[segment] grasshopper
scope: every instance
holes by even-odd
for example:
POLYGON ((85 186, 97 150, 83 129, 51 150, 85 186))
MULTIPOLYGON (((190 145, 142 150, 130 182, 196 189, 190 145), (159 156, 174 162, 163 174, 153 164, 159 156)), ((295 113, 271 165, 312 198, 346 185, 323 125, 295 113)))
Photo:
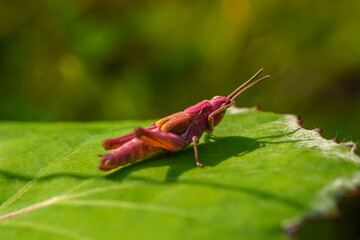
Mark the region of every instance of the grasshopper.
POLYGON ((192 142, 195 154, 195 161, 197 166, 203 168, 203 164, 199 162, 197 145, 202 135, 205 131, 211 133, 215 127, 220 123, 224 116, 227 109, 235 103, 235 99, 241 94, 258 83, 269 77, 268 75, 254 82, 254 81, 264 69, 260 69, 256 74, 230 94, 228 97, 222 96, 216 96, 209 100, 204 100, 184 110, 165 117, 145 128, 135 126, 134 131, 120 137, 111 139, 105 139, 102 143, 105 150, 117 149, 101 156, 99 170, 108 171, 138 160, 181 150, 186 147, 192 142))

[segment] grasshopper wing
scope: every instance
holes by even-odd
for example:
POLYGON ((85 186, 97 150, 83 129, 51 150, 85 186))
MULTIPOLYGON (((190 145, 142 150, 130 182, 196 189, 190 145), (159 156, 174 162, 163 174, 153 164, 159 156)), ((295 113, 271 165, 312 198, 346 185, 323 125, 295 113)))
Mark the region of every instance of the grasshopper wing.
POLYGON ((155 125, 159 127, 162 132, 170 132, 179 135, 183 134, 186 131, 193 120, 193 118, 188 113, 184 112, 178 112, 162 119, 155 123, 155 125))

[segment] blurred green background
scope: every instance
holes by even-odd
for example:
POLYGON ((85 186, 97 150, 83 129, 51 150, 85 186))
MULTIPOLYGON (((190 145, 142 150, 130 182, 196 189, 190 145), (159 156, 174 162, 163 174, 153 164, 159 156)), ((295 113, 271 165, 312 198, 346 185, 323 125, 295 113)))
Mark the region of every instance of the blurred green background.
POLYGON ((306 128, 323 127, 325 137, 357 141, 360 137, 360 2, 348 0, 340 1, 288 1, 282 0, 264 1, 247 0, 185 1, 176 0, 156 1, 104 0, 33 0, 0 1, 0 120, 23 121, 78 121, 159 118, 183 109, 201 100, 210 98, 216 95, 227 95, 263 66, 272 77, 238 98, 237 104, 241 107, 249 107, 259 104, 263 110, 301 115, 306 128))

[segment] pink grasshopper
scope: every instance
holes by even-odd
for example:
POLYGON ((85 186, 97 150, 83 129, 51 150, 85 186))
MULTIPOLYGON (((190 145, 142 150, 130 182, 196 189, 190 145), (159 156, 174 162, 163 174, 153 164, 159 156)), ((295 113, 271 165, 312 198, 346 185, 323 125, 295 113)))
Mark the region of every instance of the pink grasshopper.
POLYGON ((104 171, 108 171, 138 160, 170 152, 175 152, 187 147, 192 141, 194 148, 196 165, 201 168, 205 165, 199 162, 197 146, 199 139, 205 131, 211 133, 214 127, 218 125, 223 118, 227 109, 235 103, 235 99, 241 94, 258 83, 269 77, 268 75, 254 82, 253 82, 264 69, 260 69, 256 74, 230 94, 228 97, 222 96, 216 96, 210 100, 204 100, 195 105, 184 110, 163 118, 147 127, 143 128, 139 127, 135 127, 133 132, 129 133, 118 138, 103 140, 103 146, 106 150, 117 149, 101 156, 99 168, 104 171))

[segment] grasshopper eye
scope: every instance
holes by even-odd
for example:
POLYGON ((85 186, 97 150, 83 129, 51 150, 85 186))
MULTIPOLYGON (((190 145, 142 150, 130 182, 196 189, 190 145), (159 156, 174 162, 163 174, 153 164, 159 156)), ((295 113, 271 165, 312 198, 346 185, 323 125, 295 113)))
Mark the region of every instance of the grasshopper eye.
POLYGON ((222 96, 215 96, 211 99, 219 98, 222 96))

